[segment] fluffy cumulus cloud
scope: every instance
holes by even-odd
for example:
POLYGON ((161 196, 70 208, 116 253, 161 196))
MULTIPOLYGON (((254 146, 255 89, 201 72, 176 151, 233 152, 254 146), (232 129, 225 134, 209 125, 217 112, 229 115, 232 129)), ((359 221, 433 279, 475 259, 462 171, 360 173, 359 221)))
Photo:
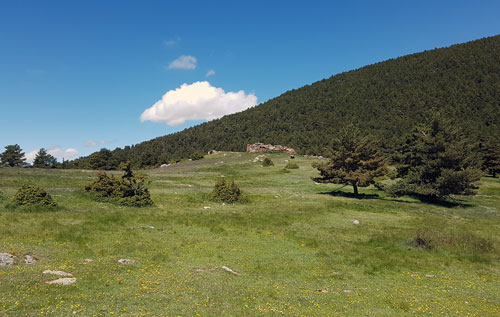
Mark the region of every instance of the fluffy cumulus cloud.
POLYGON ((196 68, 197 60, 194 56, 190 56, 182 55, 176 59, 169 64, 168 69, 181 69, 192 70, 196 68))
MULTIPOLYGON (((79 154, 78 150, 77 150, 73 148, 62 149, 59 147, 53 147, 48 149, 47 148, 47 153, 55 157, 60 161, 64 158, 65 159, 70 159, 74 158, 79 154)), ((25 154, 26 161, 27 163, 31 163, 35 160, 36 155, 39 151, 39 149, 37 149, 32 151, 25 154)))
POLYGON ((209 77, 214 75, 217 73, 212 69, 210 70, 206 73, 206 77, 209 77))
POLYGON ((182 124, 188 120, 211 120, 216 119, 228 114, 239 112, 254 106, 257 104, 257 97, 253 94, 247 94, 243 91, 233 92, 226 92, 220 88, 214 87, 206 81, 189 84, 184 84, 175 90, 171 90, 164 94, 161 100, 157 101, 154 105, 143 112, 140 118, 142 122, 146 121, 163 122, 171 126, 176 126, 182 124))

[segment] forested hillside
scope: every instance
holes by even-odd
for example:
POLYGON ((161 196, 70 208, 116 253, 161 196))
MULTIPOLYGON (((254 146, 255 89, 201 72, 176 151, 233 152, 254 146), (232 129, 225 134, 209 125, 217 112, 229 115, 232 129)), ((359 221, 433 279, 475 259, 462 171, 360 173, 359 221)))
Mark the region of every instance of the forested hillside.
POLYGON ((500 35, 445 48, 404 56, 336 75, 301 88, 289 91, 256 107, 190 128, 174 134, 164 136, 129 147, 112 151, 103 150, 85 158, 81 158, 69 163, 70 167, 110 169, 117 166, 120 161, 131 160, 135 167, 152 166, 187 157, 195 152, 205 152, 209 150, 244 151, 247 143, 262 142, 289 146, 304 154, 323 154, 340 128, 351 123, 357 124, 363 133, 374 135, 382 139, 386 151, 390 151, 413 126, 437 118, 443 119, 455 127, 462 129, 475 140, 483 140, 500 135, 500 35))

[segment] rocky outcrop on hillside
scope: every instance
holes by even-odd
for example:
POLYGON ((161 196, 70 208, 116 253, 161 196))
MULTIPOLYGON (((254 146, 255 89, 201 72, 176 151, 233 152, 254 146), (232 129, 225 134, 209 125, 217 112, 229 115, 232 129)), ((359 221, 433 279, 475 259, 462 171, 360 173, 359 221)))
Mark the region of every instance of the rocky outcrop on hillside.
POLYGON ((256 152, 260 153, 267 152, 281 152, 291 154, 296 154, 296 151, 292 148, 287 147, 279 145, 273 145, 261 143, 257 143, 253 144, 247 144, 247 148, 246 151, 252 153, 256 153, 256 152))

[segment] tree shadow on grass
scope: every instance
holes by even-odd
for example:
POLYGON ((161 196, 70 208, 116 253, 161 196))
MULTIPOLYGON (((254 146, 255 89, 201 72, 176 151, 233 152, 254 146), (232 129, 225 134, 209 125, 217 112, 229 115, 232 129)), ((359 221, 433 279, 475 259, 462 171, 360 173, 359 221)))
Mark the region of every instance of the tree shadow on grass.
POLYGON ((318 194, 325 195, 329 195, 334 197, 338 197, 351 198, 360 200, 367 199, 374 199, 387 201, 400 202, 414 204, 426 204, 448 208, 457 208, 455 207, 466 208, 472 207, 474 206, 462 200, 443 200, 431 199, 427 197, 417 196, 407 196, 409 197, 417 199, 417 201, 411 201, 399 199, 396 197, 392 197, 382 196, 378 194, 370 194, 362 193, 355 195, 351 192, 346 192, 338 190, 327 192, 322 192, 318 194))
POLYGON ((377 194, 369 194, 361 193, 357 195, 353 193, 349 192, 345 192, 337 190, 333 190, 335 191, 328 192, 324 192, 318 193, 324 195, 328 195, 336 197, 341 197, 359 199, 383 199, 377 194))

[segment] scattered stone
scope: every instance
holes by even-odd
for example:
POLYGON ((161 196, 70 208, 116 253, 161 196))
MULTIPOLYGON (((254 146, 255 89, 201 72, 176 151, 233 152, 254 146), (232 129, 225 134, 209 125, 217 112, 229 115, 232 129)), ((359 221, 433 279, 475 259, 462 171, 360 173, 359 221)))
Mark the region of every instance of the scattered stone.
POLYGON ((265 156, 266 155, 261 154, 263 155, 259 155, 254 158, 252 162, 256 163, 264 160, 265 156))
POLYGON ((33 264, 37 262, 37 260, 33 257, 30 255, 25 255, 25 263, 28 264, 33 264))
POLYGON ((227 271, 228 272, 229 272, 236 275, 240 275, 240 273, 234 271, 228 267, 226 266, 222 266, 221 268, 227 271))
POLYGON ((350 293, 353 291, 346 289, 342 291, 345 293, 350 293))
POLYGON ((430 278, 434 278, 435 276, 436 275, 429 274, 427 275, 425 275, 425 277, 430 278))
POLYGON ((135 260, 129 259, 119 259, 118 262, 125 265, 130 265, 135 263, 135 260))
POLYGON ((328 290, 324 289, 318 289, 317 291, 321 293, 328 293, 328 290))
POLYGON ((165 168, 171 165, 169 164, 163 164, 159 167, 161 168, 165 168))
POLYGON ((8 253, 0 253, 0 266, 9 266, 14 264, 14 256, 8 253))
POLYGON ((353 224, 358 225, 360 224, 360 221, 355 219, 355 220, 352 221, 353 224))
POLYGON ((194 187, 190 184, 186 185, 190 188, 194 187))
POLYGON ((83 262, 90 263, 94 262, 94 260, 89 258, 88 258, 83 260, 85 261, 83 262))
POLYGON ((76 278, 60 278, 58 279, 46 282, 48 284, 68 285, 70 285, 76 283, 76 278))
POLYGON ((153 229, 156 227, 148 225, 142 225, 144 226, 139 226, 139 228, 148 229, 153 229))
POLYGON ((73 276, 72 274, 64 271, 58 271, 46 270, 41 273, 45 274, 49 274, 61 276, 73 276))
POLYGON ((339 275, 340 273, 336 271, 333 271, 332 274, 335 275, 339 275))
POLYGON ((204 206, 203 208, 207 210, 212 208, 209 206, 204 206))

